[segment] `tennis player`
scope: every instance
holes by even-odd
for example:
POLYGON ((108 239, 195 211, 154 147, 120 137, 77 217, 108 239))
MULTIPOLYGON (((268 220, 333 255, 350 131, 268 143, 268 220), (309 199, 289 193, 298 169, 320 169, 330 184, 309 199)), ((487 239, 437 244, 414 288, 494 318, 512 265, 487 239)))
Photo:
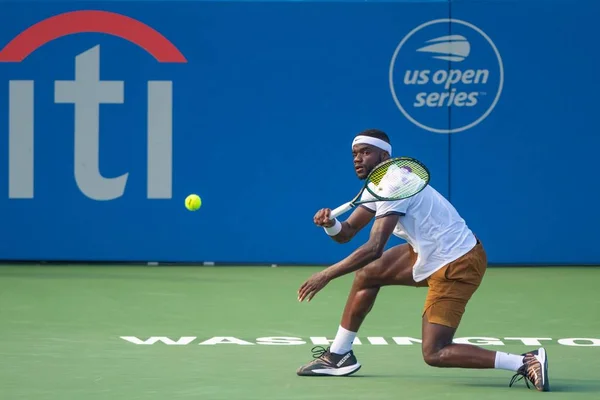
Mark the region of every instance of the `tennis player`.
MULTIPOLYGON (((352 344, 362 323, 374 304, 381 286, 398 285, 429 288, 422 314, 422 352, 424 360, 429 366, 446 368, 501 369, 515 372, 509 386, 524 378, 528 388, 530 381, 538 391, 549 391, 548 361, 545 349, 541 348, 520 355, 494 351, 468 344, 454 344, 453 339, 468 302, 481 283, 487 267, 487 256, 482 244, 469 228, 453 206, 429 184, 416 196, 397 201, 381 201, 363 204, 355 209, 346 221, 330 220, 330 208, 320 209, 314 217, 314 223, 319 226, 337 243, 347 243, 374 218, 373 224, 368 241, 343 260, 313 275, 298 290, 298 301, 310 300, 333 279, 355 271, 355 276, 335 338, 330 347, 313 349, 315 359, 297 370, 299 376, 348 376, 362 368, 352 350, 352 344), (383 251, 392 234, 408 242, 383 251)), ((364 180, 376 165, 392 156, 392 147, 387 134, 379 130, 369 129, 358 134, 351 143, 355 171, 360 180, 364 180)), ((364 196, 372 196, 366 190, 364 196)))

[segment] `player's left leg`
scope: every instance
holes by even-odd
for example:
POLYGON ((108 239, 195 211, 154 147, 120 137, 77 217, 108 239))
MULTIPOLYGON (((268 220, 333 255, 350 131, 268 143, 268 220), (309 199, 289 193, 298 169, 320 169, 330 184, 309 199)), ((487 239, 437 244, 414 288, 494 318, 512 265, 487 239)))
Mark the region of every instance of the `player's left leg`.
POLYGON ((359 329, 366 317, 373 307, 381 287, 391 285, 418 286, 427 286, 427 282, 415 282, 412 275, 412 268, 417 256, 408 244, 401 244, 386 250, 381 258, 356 271, 354 280, 347 299, 338 331, 330 348, 315 348, 313 355, 315 359, 299 368, 297 374, 303 376, 346 376, 355 373, 361 367, 352 350, 352 345, 359 329))
POLYGON ((543 348, 520 355, 491 351, 474 345, 453 343, 454 336, 462 318, 467 303, 480 284, 486 269, 487 260, 482 245, 478 244, 471 252, 441 269, 428 278, 429 289, 423 314, 422 329, 422 351, 425 362, 430 366, 445 368, 469 368, 473 369, 494 368, 516 371, 510 386, 519 378, 527 378, 539 391, 549 391, 549 385, 546 352, 543 348))

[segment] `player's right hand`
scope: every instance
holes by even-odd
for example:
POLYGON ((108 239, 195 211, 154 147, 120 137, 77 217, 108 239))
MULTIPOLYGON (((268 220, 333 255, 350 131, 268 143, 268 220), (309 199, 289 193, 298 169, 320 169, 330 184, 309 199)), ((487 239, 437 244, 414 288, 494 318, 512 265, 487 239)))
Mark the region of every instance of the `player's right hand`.
POLYGON ((323 227, 331 227, 335 224, 335 220, 330 218, 331 213, 331 209, 327 208, 323 208, 323 209, 318 210, 313 219, 315 224, 318 226, 323 227))

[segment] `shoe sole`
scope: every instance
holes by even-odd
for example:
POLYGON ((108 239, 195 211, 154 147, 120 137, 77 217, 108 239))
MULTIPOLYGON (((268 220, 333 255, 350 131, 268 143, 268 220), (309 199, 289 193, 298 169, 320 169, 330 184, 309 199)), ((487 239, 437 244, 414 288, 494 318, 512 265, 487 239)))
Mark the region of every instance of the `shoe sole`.
POLYGON ((540 348, 538 354, 543 361, 542 374, 542 378, 543 386, 542 391, 546 392, 550 391, 549 379, 548 374, 548 358, 546 352, 544 348, 540 348))
POLYGON ((361 366, 359 363, 353 365, 340 368, 322 369, 316 369, 303 372, 297 374, 300 376, 335 376, 339 377, 344 376, 348 376, 360 370, 361 366))

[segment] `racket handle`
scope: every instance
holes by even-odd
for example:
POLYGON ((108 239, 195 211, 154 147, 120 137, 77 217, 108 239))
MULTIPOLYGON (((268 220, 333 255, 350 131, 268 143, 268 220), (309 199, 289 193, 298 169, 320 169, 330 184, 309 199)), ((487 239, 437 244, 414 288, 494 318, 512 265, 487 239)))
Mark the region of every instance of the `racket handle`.
POLYGON ((352 202, 348 202, 338 207, 331 211, 330 218, 332 220, 343 214, 353 208, 352 202))

